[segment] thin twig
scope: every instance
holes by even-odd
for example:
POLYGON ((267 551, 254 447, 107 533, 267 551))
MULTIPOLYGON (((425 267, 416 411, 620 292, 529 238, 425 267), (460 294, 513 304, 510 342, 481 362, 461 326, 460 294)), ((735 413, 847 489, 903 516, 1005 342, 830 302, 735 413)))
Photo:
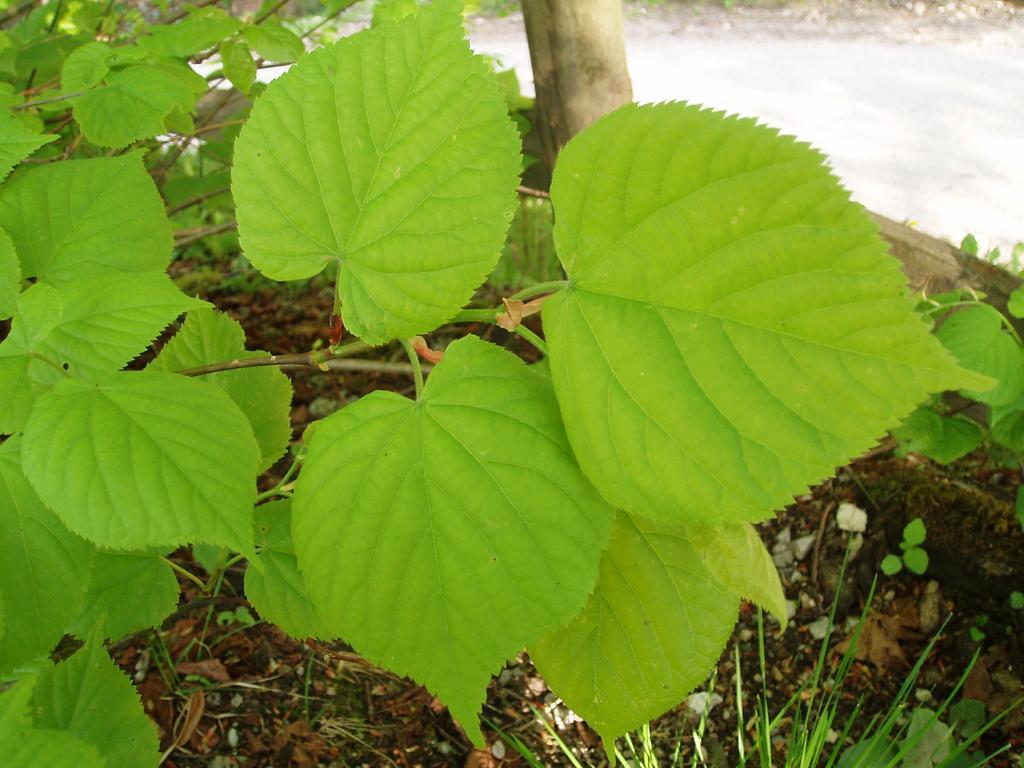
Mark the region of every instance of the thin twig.
POLYGON ((275 14, 285 5, 291 0, 278 0, 278 2, 273 6, 269 8, 255 18, 253 22, 254 25, 258 25, 275 14))
POLYGON ((207 192, 187 200, 166 210, 166 214, 170 216, 180 212, 203 202, 213 197, 226 193, 230 191, 230 186, 224 186, 207 192))
POLYGON ((34 101, 28 102, 11 107, 12 111, 20 111, 48 104, 55 103, 75 98, 79 96, 84 95, 84 91, 77 92, 41 99, 34 101))
POLYGON ((517 192, 522 195, 545 199, 550 199, 550 193, 544 190, 532 188, 521 185, 517 187, 517 192))
POLYGON ((178 249, 209 236, 237 229, 237 221, 231 221, 206 227, 178 230, 175 234, 174 246, 178 249))
POLYGON ((36 4, 36 0, 28 0, 28 1, 13 9, 7 13, 0 17, 0 26, 4 25, 22 15, 29 10, 36 4))

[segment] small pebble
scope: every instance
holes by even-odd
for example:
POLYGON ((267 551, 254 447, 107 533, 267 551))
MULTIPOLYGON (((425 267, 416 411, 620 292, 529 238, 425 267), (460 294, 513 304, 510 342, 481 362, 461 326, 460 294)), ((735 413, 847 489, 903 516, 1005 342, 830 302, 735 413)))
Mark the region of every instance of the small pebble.
POLYGON ((491 753, 496 759, 500 760, 504 758, 506 754, 506 747, 502 741, 496 741, 490 748, 491 753))
POLYGON ((864 510, 849 502, 845 502, 840 504, 836 514, 836 521, 838 526, 841 530, 853 533, 862 533, 866 530, 867 520, 867 514, 864 510))
POLYGON ((811 636, 816 640, 821 640, 825 638, 830 626, 829 618, 827 616, 823 616, 806 626, 811 636))
POLYGON ((227 739, 229 746, 233 749, 238 747, 239 741, 239 735, 235 727, 230 727, 227 733, 227 739))
POLYGON ((795 558, 802 561, 810 551, 816 539, 815 534, 800 537, 791 542, 791 549, 795 558))

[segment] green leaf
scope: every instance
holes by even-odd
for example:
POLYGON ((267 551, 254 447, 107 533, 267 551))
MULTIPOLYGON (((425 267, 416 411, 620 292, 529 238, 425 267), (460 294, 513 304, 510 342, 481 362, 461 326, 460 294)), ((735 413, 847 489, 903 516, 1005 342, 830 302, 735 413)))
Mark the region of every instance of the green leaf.
POLYGON ((159 56, 173 58, 186 58, 210 48, 236 32, 242 27, 242 23, 219 9, 207 9, 193 13, 176 23, 153 26, 150 34, 138 40, 138 46, 159 56))
POLYGON ((129 272, 164 271, 170 262, 172 237, 169 223, 164 213, 162 201, 138 154, 117 157, 66 161, 37 167, 19 175, 0 189, 0 224, 10 235, 21 261, 23 278, 35 277, 57 287, 91 276, 101 269, 129 272))
POLYGON ((13 243, 5 231, 0 228, 0 320, 10 318, 14 312, 17 299, 21 289, 21 272, 20 263, 13 243))
POLYGON ((929 406, 925 405, 918 408, 892 433, 900 443, 901 454, 916 452, 941 463, 947 464, 968 454, 979 446, 983 438, 983 434, 979 426, 972 420, 960 417, 945 417, 929 406))
POLYGON ((771 612, 785 629, 788 623, 784 593, 778 572, 770 554, 764 545, 756 529, 748 524, 719 526, 693 525, 687 527, 687 539, 699 556, 704 566, 720 586, 729 592, 737 594, 771 612))
POLYGON ((99 84, 109 71, 108 60, 112 52, 109 46, 102 42, 93 41, 76 48, 65 60, 61 70, 61 90, 66 94, 89 90, 99 84))
MULTIPOLYGON (((290 379, 279 369, 272 366, 211 373, 201 378, 217 385, 227 393, 247 417, 260 447, 261 457, 259 472, 266 471, 285 453, 291 437, 290 409, 292 390, 290 379)), ((245 350, 244 330, 236 321, 221 313, 205 309, 190 312, 180 330, 163 348, 151 365, 155 369, 174 372, 226 360, 266 357, 268 353, 245 350)))
POLYGON ((1001 406, 994 406, 990 408, 991 437, 1001 444, 1015 451, 1024 452, 1024 395, 1011 403, 1001 406))
POLYGON ((374 3, 371 23, 375 27, 385 23, 398 21, 405 17, 418 13, 420 8, 418 0, 378 0, 374 3))
POLYGON ((242 94, 248 94, 250 88, 256 79, 257 70, 256 63, 252 57, 249 47, 244 43, 237 41, 229 41, 221 44, 219 50, 225 76, 242 94))
POLYGON ((1005 405, 1024 395, 1024 359, 1020 347, 1009 333, 1003 330, 1003 320, 998 310, 988 305, 979 304, 954 313, 947 317, 936 331, 937 337, 954 355, 964 367, 996 380, 996 386, 987 390, 964 389, 965 396, 993 406, 1005 405))
POLYGON ((0 445, 0 553, 0 590, 4 598, 4 633, 0 640, 0 672, 9 671, 33 658, 47 654, 57 643, 81 607, 84 592, 93 564, 93 548, 66 528, 56 516, 45 507, 23 474, 20 462, 21 440, 12 437, 0 445))
POLYGON ((903 562, 900 557, 892 554, 884 556, 880 567, 884 574, 891 576, 902 570, 903 562))
POLYGON ((86 139, 100 147, 122 148, 137 140, 155 137, 165 131, 165 119, 176 109, 188 113, 194 110, 196 100, 206 89, 205 80, 190 70, 186 73, 168 61, 154 64, 137 64, 107 75, 104 85, 94 88, 76 100, 73 110, 74 118, 79 124, 86 139))
POLYGON ((269 278, 284 280, 312 277, 333 261, 340 263, 339 288, 346 327, 371 345, 435 329, 462 307, 496 262, 516 203, 519 142, 488 64, 468 49, 456 0, 444 0, 396 24, 367 30, 307 56, 271 85, 256 104, 236 143, 232 188, 237 207, 241 243, 248 259, 269 278))
POLYGON ((925 524, 921 518, 917 517, 910 521, 905 527, 903 531, 903 541, 910 546, 916 546, 922 544, 926 538, 926 528, 925 524))
POLYGON ((973 234, 968 233, 962 240, 960 247, 961 250, 968 255, 977 256, 979 248, 977 240, 973 234))
POLYGON ((969 739, 986 724, 986 710, 984 702, 970 698, 963 698, 950 708, 950 714, 954 721, 953 727, 964 739, 969 739))
POLYGON ((676 705, 690 691, 705 680, 728 640, 736 621, 738 596, 722 588, 706 567, 682 525, 645 521, 619 512, 609 548, 602 557, 599 581, 582 612, 566 626, 553 631, 528 649, 541 675, 573 711, 581 715, 601 736, 608 748, 616 737, 637 728, 676 705))
POLYGON ((556 247, 571 284, 544 304, 543 315, 554 383, 569 436, 586 474, 613 505, 651 518, 722 523, 759 520, 869 447, 930 392, 986 381, 960 369, 936 342, 906 293, 905 278, 862 207, 852 203, 817 151, 758 123, 680 103, 623 107, 576 136, 561 153, 552 186, 556 247))
POLYGON ((301 39, 287 28, 279 25, 265 23, 257 26, 246 26, 242 33, 246 41, 261 57, 270 62, 283 63, 295 62, 305 51, 305 46, 301 39))
POLYGON ((92 745, 86 743, 67 732, 32 727, 31 699, 36 680, 34 676, 25 676, 0 696, 0 752, 4 757, 5 764, 11 766, 44 766, 48 768, 105 768, 107 764, 92 745))
POLYGON ((0 434, 12 434, 23 430, 36 399, 47 389, 48 385, 40 383, 32 378, 31 373, 34 368, 43 364, 33 360, 27 355, 12 351, 8 344, 0 344, 0 401, 4 404, 0 411, 0 434))
POLYGON ((152 546, 175 546, 196 541, 227 546, 252 554, 251 512, 255 495, 254 479, 259 459, 258 449, 247 421, 231 400, 217 387, 191 378, 155 372, 121 372, 97 376, 94 383, 69 378, 60 382, 38 400, 25 429, 22 457, 24 472, 42 499, 72 530, 99 545, 115 549, 140 549, 152 546))
POLYGON ((929 559, 926 551, 917 546, 910 546, 903 554, 903 560, 908 570, 918 575, 923 575, 926 571, 928 567, 929 559))
POLYGON ((100 617, 105 615, 104 632, 105 637, 115 640, 140 629, 157 626, 176 608, 179 595, 179 586, 175 575, 169 564, 157 555, 141 553, 98 551, 96 557, 93 572, 83 601, 84 609, 68 629, 80 637, 85 637, 100 617))
POLYGON ((1024 486, 1019 486, 1015 498, 1015 510, 1022 529, 1024 531, 1024 486))
MULTIPOLYGON (((21 323, 22 333, 33 333, 35 342, 22 346, 24 350, 42 354, 62 364, 74 375, 89 377, 101 372, 118 370, 147 348, 167 325, 188 309, 207 306, 206 302, 188 297, 179 290, 165 273, 154 272, 123 275, 108 274, 86 279, 65 286, 59 290, 61 313, 57 318, 37 312, 47 327, 41 333, 26 322, 21 323)), ((46 284, 36 284, 26 291, 19 306, 19 317, 26 300, 36 300, 41 289, 52 291, 46 284)))
POLYGON ((941 765, 949 756, 953 741, 949 727, 938 719, 938 714, 929 708, 919 707, 912 712, 906 734, 901 744, 902 750, 906 750, 901 762, 901 768, 931 768, 935 765, 941 765))
POLYGON ((1016 610, 1024 609, 1024 593, 1019 591, 1015 591, 1010 593, 1010 607, 1016 610))
POLYGON ((0 412, 0 432, 10 433, 22 431, 33 406, 39 395, 67 375, 55 360, 41 358, 38 350, 42 341, 63 317, 64 308, 58 291, 45 283, 36 283, 18 296, 15 314, 8 337, 0 345, 0 395, 4 395, 5 409, 0 412))
POLYGON ((259 614, 296 638, 315 637, 331 640, 332 636, 310 596, 299 571, 291 533, 291 500, 281 500, 258 506, 255 511, 256 541, 259 548, 258 560, 263 566, 262 573, 252 568, 247 569, 245 575, 245 595, 259 614))
POLYGON ((57 139, 57 135, 43 134, 30 130, 24 122, 14 117, 10 110, 0 107, 0 181, 6 178, 13 167, 40 147, 57 139))
POLYGON ((98 628, 88 639, 83 647, 66 661, 39 674, 32 699, 35 723, 38 727, 64 731, 94 746, 110 765, 120 768, 155 768, 160 760, 159 744, 155 725, 145 714, 138 694, 127 677, 114 664, 103 645, 101 632, 98 628))
POLYGON ((192 546, 193 557, 196 561, 209 575, 213 575, 216 569, 224 563, 226 558, 227 552, 224 548, 205 544, 197 543, 192 546))
POLYGON ((599 553, 608 537, 612 513, 580 473, 565 438, 550 383, 511 354, 472 336, 454 342, 431 374, 418 403, 388 392, 375 392, 320 422, 310 441, 308 457, 298 479, 293 506, 293 536, 301 573, 329 628, 371 660, 423 683, 443 700, 476 744, 483 743, 476 719, 490 675, 522 647, 573 616, 583 604, 596 578, 599 553))
POLYGON ((1010 295, 1008 299, 1007 306, 1008 311, 1013 317, 1020 318, 1024 318, 1024 284, 1015 289, 1010 295))

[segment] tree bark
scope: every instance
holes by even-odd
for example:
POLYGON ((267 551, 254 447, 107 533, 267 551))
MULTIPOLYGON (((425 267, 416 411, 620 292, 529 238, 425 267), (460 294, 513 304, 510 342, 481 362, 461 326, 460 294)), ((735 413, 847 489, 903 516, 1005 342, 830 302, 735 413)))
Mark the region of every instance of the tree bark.
MULTIPOLYGON (((547 189, 558 151, 577 133, 608 112, 632 100, 632 88, 626 65, 621 0, 523 0, 523 12, 535 84, 534 132, 539 138, 539 148, 535 143, 528 151, 541 153, 547 177, 531 179, 531 185, 547 189)), ((912 290, 934 294, 968 286, 986 294, 986 300, 1006 315, 1007 299, 1022 279, 981 259, 962 252, 954 246, 878 214, 872 213, 894 256, 900 260, 912 290)), ((1012 320, 1018 331, 1024 336, 1024 321, 1012 320)))
POLYGON ((608 112, 632 100, 632 88, 626 65, 621 0, 523 0, 523 13, 530 53, 536 92, 535 129, 540 135, 543 162, 550 174, 559 150, 574 135, 608 112))
POLYGON ((972 288, 985 294, 985 301, 995 307, 1008 318, 1020 334, 1024 335, 1024 321, 1012 317, 1007 310, 1007 302, 1011 293, 1023 283, 1021 278, 1002 268, 964 252, 947 242, 920 232, 876 213, 871 213, 879 227, 883 237, 890 245, 890 252, 899 259, 912 289, 930 294, 936 294, 959 288, 972 288))

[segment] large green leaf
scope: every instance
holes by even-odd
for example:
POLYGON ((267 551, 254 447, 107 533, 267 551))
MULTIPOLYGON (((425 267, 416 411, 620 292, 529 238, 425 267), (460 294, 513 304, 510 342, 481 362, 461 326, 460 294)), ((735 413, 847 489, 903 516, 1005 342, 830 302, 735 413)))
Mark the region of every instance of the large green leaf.
POLYGON ((756 529, 748 524, 720 525, 716 526, 695 524, 686 527, 688 540, 713 578, 726 590, 747 599, 772 613, 784 629, 788 623, 784 593, 777 569, 770 554, 765 547, 756 529))
POLYGON ((155 137, 165 131, 165 121, 175 109, 187 114, 195 109, 196 100, 206 89, 207 85, 204 79, 187 68, 183 69, 170 62, 136 64, 109 74, 103 84, 89 91, 75 101, 73 113, 87 139, 98 146, 120 148, 140 139, 155 137))
POLYGON ((582 612, 565 627, 554 630, 528 649, 541 675, 570 708, 584 717, 610 747, 616 737, 639 727, 677 704, 686 694, 706 679, 731 633, 737 617, 738 596, 722 588, 706 568, 682 525, 648 522, 619 513, 608 550, 602 558, 598 584, 582 612))
POLYGON ((93 547, 68 530, 55 515, 44 506, 24 476, 20 464, 20 439, 14 438, 0 444, 0 553, 0 587, 4 600, 3 606, 5 630, 0 640, 0 672, 7 671, 34 658, 46 655, 58 642, 82 605, 83 594, 93 565, 93 547))
POLYGON ((250 88, 256 80, 257 68, 256 63, 252 56, 249 48, 245 43, 238 41, 228 41, 220 45, 219 51, 224 73, 233 86, 244 94, 248 94, 250 88))
POLYGON ((224 39, 238 31, 242 26, 241 22, 220 9, 205 8, 194 12, 176 23, 153 26, 149 35, 139 39, 138 43, 139 47, 163 57, 182 58, 191 56, 212 47, 224 39))
POLYGON ((893 436, 899 440, 901 453, 916 452, 944 464, 954 461, 966 455, 979 446, 983 438, 982 430, 974 421, 961 417, 950 417, 939 414, 931 406, 922 406, 913 412, 897 429, 893 430, 893 436))
POLYGON ((245 39, 254 50, 267 61, 283 63, 294 62, 304 53, 304 45, 301 39, 291 31, 279 25, 269 24, 262 24, 257 26, 250 26, 245 28, 242 33, 245 39))
MULTIPOLYGON (((258 367, 210 374, 201 378, 215 384, 226 392, 247 417, 259 444, 261 453, 260 472, 264 471, 283 455, 291 438, 290 407, 292 394, 291 381, 278 367, 258 367)), ((189 313, 180 331, 164 346, 150 367, 171 372, 183 370, 225 360, 265 357, 268 353, 245 350, 244 331, 238 323, 226 315, 210 310, 197 310, 189 313)))
POLYGON ((19 332, 33 335, 34 343, 21 346, 24 350, 43 355, 67 367, 71 374, 89 376, 98 372, 118 370, 143 351, 170 322, 188 309, 207 306, 205 302, 188 297, 179 290, 165 273, 109 274, 70 283, 59 290, 60 315, 36 310, 26 319, 26 308, 36 305, 52 306, 54 299, 48 295, 55 290, 46 284, 36 284, 26 291, 19 302, 19 332), (39 333, 39 322, 48 327, 39 333))
POLYGON ((64 731, 95 747, 111 766, 122 768, 155 768, 160 760, 159 746, 155 724, 146 716, 138 694, 127 677, 114 665, 103 644, 101 630, 97 628, 79 651, 62 663, 44 670, 38 677, 32 699, 35 726, 42 728, 64 731))
POLYGON ((258 100, 236 144, 232 184, 243 250, 258 270, 275 279, 299 279, 317 274, 333 261, 340 263, 339 286, 346 326, 370 344, 433 330, 461 308, 497 261, 514 206, 519 161, 518 138, 488 63, 472 54, 465 40, 458 0, 442 0, 397 24, 361 32, 303 58, 258 100))
POLYGON ((249 424, 237 407, 218 387, 191 378, 149 371, 96 375, 95 383, 74 379, 63 380, 38 399, 25 429, 22 456, 23 470, 42 499, 74 531, 106 548, 139 549, 151 546, 174 546, 197 541, 228 546, 252 555, 251 519, 259 452, 249 424))
POLYGON ((332 635, 312 600, 300 574, 292 540, 290 500, 279 500, 257 507, 254 514, 256 530, 256 542, 259 547, 258 561, 263 565, 262 572, 250 567, 245 574, 245 595, 258 613, 294 637, 300 638, 311 637, 330 639, 332 635))
POLYGON ((109 71, 108 61, 112 53, 112 49, 103 42, 95 41, 84 44, 74 50, 63 63, 61 71, 61 88, 64 93, 69 94, 91 89, 99 83, 109 71))
POLYGON ((158 626, 176 608, 179 595, 179 585, 171 566, 162 558, 153 554, 141 553, 98 551, 83 602, 83 609, 68 630, 83 638, 100 618, 104 617, 104 634, 113 640, 143 628, 158 626))
POLYGON ((32 723, 31 698, 36 681, 34 676, 26 676, 0 695, 0 752, 3 756, 5 765, 16 767, 38 766, 48 768, 104 768, 107 764, 93 746, 64 731, 35 728, 32 723))
POLYGON ((15 315, 7 338, 0 342, 0 401, 6 404, 0 412, 0 433, 12 433, 22 431, 36 399, 50 387, 66 375, 56 361, 33 356, 44 338, 60 321, 63 315, 63 305, 58 290, 44 283, 36 283, 18 296, 15 315))
POLYGON ((158 191, 145 169, 140 156, 134 154, 118 157, 67 161, 34 168, 14 178, 0 189, 0 224, 10 235, 20 258, 23 277, 35 277, 56 286, 92 276, 101 269, 129 272, 163 271, 168 266, 171 254, 171 232, 158 191))
POLYGON ((38 361, 34 361, 26 354, 12 350, 5 344, 0 344, 0 402, 3 406, 0 410, 0 434, 12 434, 23 430, 36 399, 49 387, 33 379, 34 363, 40 366, 45 365, 38 361))
POLYGON ((325 419, 314 432, 293 499, 294 546, 309 592, 331 630, 375 662, 415 678, 441 697, 475 742, 482 743, 476 718, 490 676, 504 661, 549 628, 567 621, 581 607, 595 580, 599 555, 608 534, 612 513, 580 473, 565 438, 550 383, 507 352, 472 336, 453 343, 431 374, 420 401, 413 402, 388 392, 375 392, 325 419))
POLYGON ((20 264, 12 241, 5 231, 0 228, 0 320, 9 318, 14 313, 16 301, 21 288, 21 275, 20 264))
POLYGON ((992 438, 1001 444, 1016 451, 1024 452, 1024 396, 1016 401, 1007 405, 993 407, 990 414, 992 438))
POLYGON ((936 334, 942 343, 953 353, 964 367, 995 379, 998 383, 995 387, 984 391, 965 389, 964 395, 993 406, 1006 405, 1024 395, 1024 355, 1019 345, 1003 327, 1003 320, 998 310, 989 305, 979 304, 953 313, 937 329, 936 334))
POLYGON ((749 119, 741 119, 677 102, 618 110, 575 137, 561 153, 551 192, 557 215, 554 240, 571 285, 545 303, 543 314, 554 383, 569 437, 585 472, 609 501, 623 509, 656 519, 731 522, 759 520, 866 448, 930 392, 986 380, 958 369, 914 312, 898 262, 888 255, 872 221, 831 175, 820 153, 749 119))
POLYGON ((8 109, 0 107, 0 182, 4 179, 15 165, 40 147, 59 138, 55 135, 49 134, 41 134, 33 131, 23 122, 14 117, 8 109))

